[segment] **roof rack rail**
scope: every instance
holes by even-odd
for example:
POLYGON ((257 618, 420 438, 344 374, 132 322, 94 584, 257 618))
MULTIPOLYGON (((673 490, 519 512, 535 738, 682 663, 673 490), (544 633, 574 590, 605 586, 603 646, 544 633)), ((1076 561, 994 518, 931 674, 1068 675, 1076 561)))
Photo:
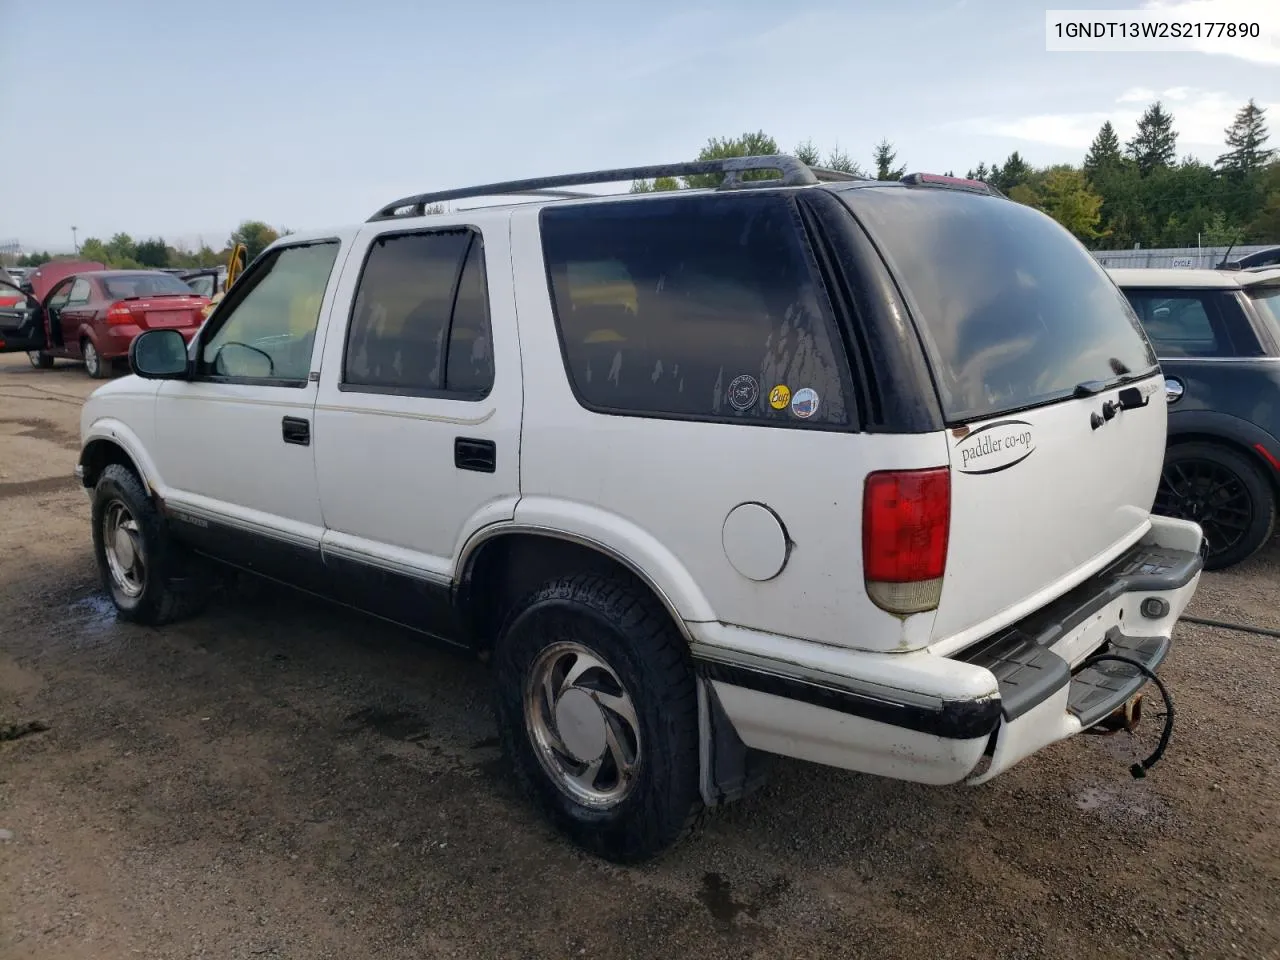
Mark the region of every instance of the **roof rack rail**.
POLYGON ((737 189, 751 187, 810 185, 825 181, 866 179, 853 174, 808 166, 795 157, 784 155, 767 155, 623 168, 502 182, 415 195, 397 200, 379 209, 367 222, 371 222, 422 215, 426 206, 435 203, 474 197, 526 195, 577 197, 594 195, 563 190, 569 187, 667 177, 677 177, 704 174, 724 174, 725 178, 719 189, 737 189), (740 174, 758 170, 777 170, 781 178, 756 181, 744 181, 740 174))

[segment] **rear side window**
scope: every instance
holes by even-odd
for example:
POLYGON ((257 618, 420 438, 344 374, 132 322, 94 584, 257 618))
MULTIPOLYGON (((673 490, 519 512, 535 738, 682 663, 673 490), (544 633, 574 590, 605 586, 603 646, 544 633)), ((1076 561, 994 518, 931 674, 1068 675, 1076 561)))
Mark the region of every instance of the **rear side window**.
POLYGON ((1277 342, 1280 342, 1280 287, 1253 288, 1248 293, 1257 311, 1277 342))
POLYGON ((964 422, 1070 397, 1078 384, 1089 381, 1115 382, 1152 373, 1157 360, 1132 308, 1101 267, 1069 233, 1046 216, 1021 204, 978 194, 931 188, 886 187, 848 190, 841 194, 881 250, 910 306, 927 350, 947 422, 964 422))
POLYGON ((807 246, 789 198, 778 194, 680 197, 547 208, 541 214, 542 235, 551 291, 570 378, 579 400, 590 409, 602 412, 798 426, 842 426, 850 423, 848 373, 825 295, 815 278, 807 246))
POLYGON ((466 399, 481 399, 492 387, 494 377, 488 300, 482 240, 474 230, 460 230, 385 235, 374 241, 361 274, 348 330, 343 389, 422 395, 448 395, 466 399))
POLYGON ((1229 338, 1219 322, 1212 293, 1177 292, 1131 289, 1125 292, 1160 357, 1174 358, 1183 357, 1216 357, 1230 354, 1229 338))
POLYGON ((91 293, 91 286, 88 280, 82 277, 75 279, 70 289, 67 303, 71 305, 87 303, 89 301, 91 293))

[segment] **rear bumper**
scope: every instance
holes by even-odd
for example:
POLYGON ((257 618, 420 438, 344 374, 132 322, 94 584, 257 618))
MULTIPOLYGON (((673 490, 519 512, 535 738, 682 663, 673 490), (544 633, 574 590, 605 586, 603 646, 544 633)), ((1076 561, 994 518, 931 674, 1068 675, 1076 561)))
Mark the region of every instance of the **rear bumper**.
POLYGON ((901 654, 873 654, 764 635, 720 624, 688 624, 695 641, 693 653, 701 678, 711 686, 746 747, 898 779, 937 784, 985 781, 1047 745, 1095 725, 1143 685, 1143 677, 1131 667, 1111 661, 1080 670, 1087 658, 1106 649, 1129 656, 1154 669, 1168 653, 1172 629, 1199 584, 1203 535, 1195 524, 1153 516, 1149 535, 1109 567, 1029 617, 949 658, 925 651, 901 654))

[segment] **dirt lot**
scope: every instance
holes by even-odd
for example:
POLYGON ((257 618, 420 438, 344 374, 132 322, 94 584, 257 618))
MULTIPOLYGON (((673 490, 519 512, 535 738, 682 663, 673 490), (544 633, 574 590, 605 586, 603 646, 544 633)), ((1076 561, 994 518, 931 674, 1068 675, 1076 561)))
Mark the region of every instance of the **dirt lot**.
MULTIPOLYGON (((94 386, 78 367, 35 372, 20 358, 0 358, 0 725, 38 719, 50 729, 0 744, 0 952, 4 960, 134 957, 665 957, 1280 957, 1280 642, 1184 625, 1165 673, 1177 698, 1178 722, 1170 756, 1143 781, 1130 779, 1125 764, 1156 736, 1078 739, 1052 748, 982 788, 929 789, 784 761, 765 788, 654 865, 625 870, 585 857, 556 838, 508 783, 494 740, 484 666, 433 649, 403 632, 273 588, 236 591, 198 620, 160 631, 119 624, 100 592, 90 550, 87 499, 73 483, 80 401, 94 386)), ((1243 567, 1204 578, 1193 612, 1279 628, 1280 547, 1243 567)))

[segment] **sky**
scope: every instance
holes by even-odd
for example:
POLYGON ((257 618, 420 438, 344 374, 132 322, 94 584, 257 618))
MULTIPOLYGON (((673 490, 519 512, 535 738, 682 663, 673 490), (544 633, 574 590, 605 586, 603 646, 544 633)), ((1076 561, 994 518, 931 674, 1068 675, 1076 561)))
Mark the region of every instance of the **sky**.
MULTIPOLYGON (((1104 119, 1128 139, 1143 108, 1158 97, 1174 115, 1180 152, 1212 162, 1223 150, 1223 130, 1250 96, 1269 108, 1273 145, 1280 146, 1280 37, 1203 52, 1047 52, 1044 4, 1019 0, 771 0, 661 0, 625 5, 614 0, 444 3, 437 0, 221 0, 0 0, 0 129, 6 132, 0 165, 0 244, 17 240, 24 249, 70 249, 74 224, 79 240, 117 233, 220 248, 238 221, 258 218, 278 227, 308 229, 361 221, 392 199, 419 192, 515 178, 693 159, 708 138, 764 129, 786 150, 809 138, 825 150, 838 145, 866 168, 878 140, 891 140, 907 170, 962 173, 1018 151, 1031 163, 1079 162, 1104 119)), ((1154 0, 1198 20, 1253 15, 1277 23, 1280 0, 1154 0)), ((1059 2, 1104 13, 1152 5, 1152 0, 1059 2)))

